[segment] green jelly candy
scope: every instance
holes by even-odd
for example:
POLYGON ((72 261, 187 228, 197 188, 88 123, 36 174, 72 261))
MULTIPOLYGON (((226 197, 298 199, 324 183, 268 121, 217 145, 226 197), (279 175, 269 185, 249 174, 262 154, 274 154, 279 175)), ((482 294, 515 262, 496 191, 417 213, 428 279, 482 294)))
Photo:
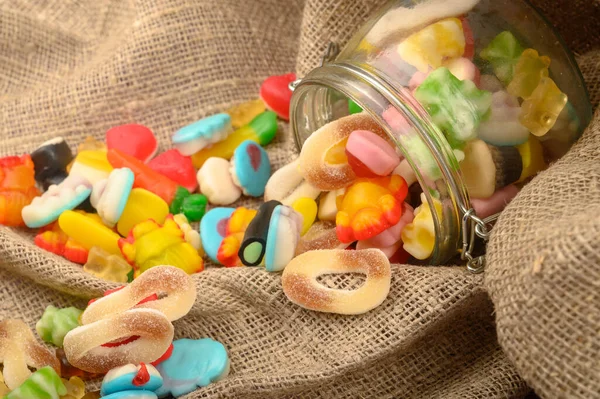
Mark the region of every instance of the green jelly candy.
POLYGON ((62 347, 65 335, 70 331, 79 326, 79 318, 83 311, 74 307, 60 309, 51 305, 46 308, 42 317, 36 324, 36 330, 40 337, 46 342, 51 343, 58 347, 62 347))
POLYGON ((185 215, 189 222, 196 222, 201 220, 205 213, 208 202, 207 197, 202 194, 192 194, 184 199, 181 208, 181 212, 185 215))
POLYGON ((250 122, 248 126, 255 132, 258 139, 260 145, 264 146, 270 143, 275 137, 278 129, 277 116, 276 112, 269 111, 265 111, 257 116, 250 122))
POLYGON ((462 81, 457 78, 446 68, 442 66, 431 73, 415 92, 415 97, 425 108, 431 116, 433 121, 443 132, 448 142, 453 149, 462 149, 467 141, 477 138, 477 129, 480 123, 489 114, 492 98, 491 92, 479 90, 473 82, 469 80, 462 81))
POLYGON ((169 207, 169 212, 174 215, 177 214, 182 213, 181 211, 183 204, 184 200, 191 195, 188 190, 181 186, 179 186, 176 191, 173 199, 169 207))
POLYGON ((62 396, 67 394, 67 389, 60 377, 52 367, 47 366, 38 370, 34 373, 20 386, 6 395, 3 399, 58 399, 62 396))
POLYGON ((354 114, 362 112, 363 110, 361 107, 352 100, 350 99, 348 99, 348 109, 350 114, 354 114))
POLYGON ((489 62, 499 80, 503 82, 506 87, 512 80, 514 75, 516 66, 520 57, 524 50, 513 34, 508 31, 504 31, 495 37, 489 44, 480 54, 481 58, 489 62))

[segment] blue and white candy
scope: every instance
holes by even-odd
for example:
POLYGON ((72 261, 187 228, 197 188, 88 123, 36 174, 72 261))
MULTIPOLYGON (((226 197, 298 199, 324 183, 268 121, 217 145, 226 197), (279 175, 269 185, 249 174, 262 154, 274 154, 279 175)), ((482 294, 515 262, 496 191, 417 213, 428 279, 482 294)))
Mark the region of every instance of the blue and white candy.
POLYGON ((203 248, 207 256, 215 263, 220 264, 217 258, 217 254, 220 246, 227 232, 227 227, 229 219, 235 209, 231 208, 217 207, 208 211, 201 220, 200 225, 200 234, 203 248))
POLYGON ((67 210, 73 210, 87 199, 90 195, 92 191, 92 185, 86 178, 79 176, 69 176, 58 185, 51 185, 45 193, 41 196, 34 198, 30 204, 22 209, 22 217, 26 225, 30 228, 38 228, 49 224, 57 220, 62 213, 67 210))
POLYGON ((264 194, 266 186, 271 174, 271 164, 267 152, 258 144, 250 140, 246 140, 237 147, 231 160, 231 166, 230 170, 234 183, 242 189, 244 194, 249 196, 258 197, 264 194))
POLYGON ((210 145, 226 139, 233 130, 231 122, 231 117, 225 113, 222 113, 210 116, 193 123, 182 128, 172 136, 172 142, 174 147, 184 156, 190 156, 210 145))
POLYGON ((157 395, 153 393, 163 385, 163 379, 157 369, 153 366, 142 363, 138 366, 130 364, 110 370, 103 379, 101 390, 102 398, 113 399, 156 399, 157 395))
POLYGON ((277 272, 283 270, 294 257, 297 245, 300 238, 303 219, 293 208, 283 205, 279 205, 274 210, 271 216, 267 238, 265 257, 265 267, 268 272, 277 272))
POLYGON ((128 168, 119 168, 112 171, 107 179, 102 180, 94 184, 90 200, 92 205, 107 226, 112 227, 118 222, 122 214, 134 184, 134 173, 128 168))

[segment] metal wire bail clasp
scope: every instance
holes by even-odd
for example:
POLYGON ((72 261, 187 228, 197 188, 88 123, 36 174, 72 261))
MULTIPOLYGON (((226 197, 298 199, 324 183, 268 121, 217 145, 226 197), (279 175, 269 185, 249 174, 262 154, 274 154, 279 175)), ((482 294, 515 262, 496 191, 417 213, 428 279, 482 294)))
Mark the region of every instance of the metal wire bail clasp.
MULTIPOLYGON (((327 63, 332 61, 336 58, 340 51, 338 43, 333 42, 329 42, 329 43, 321 59, 320 67, 324 66, 327 63)), ((297 79, 294 81, 289 83, 289 89, 293 92, 303 79, 297 79)))
POLYGON ((490 232, 488 225, 497 219, 499 214, 493 215, 483 220, 476 216, 474 209, 470 207, 464 214, 462 218, 462 243, 461 259, 467 261, 467 268, 471 273, 476 274, 483 272, 485 265, 485 254, 474 258, 473 253, 476 239, 476 236, 481 238, 485 241, 489 240, 490 232))

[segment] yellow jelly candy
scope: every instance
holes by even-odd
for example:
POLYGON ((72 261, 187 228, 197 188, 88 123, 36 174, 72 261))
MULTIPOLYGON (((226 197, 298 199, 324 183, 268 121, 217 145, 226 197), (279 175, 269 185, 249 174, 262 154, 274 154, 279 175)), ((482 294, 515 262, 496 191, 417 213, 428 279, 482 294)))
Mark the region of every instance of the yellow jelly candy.
POLYGON ((93 184, 108 177, 113 168, 107 159, 107 152, 100 150, 88 150, 79 152, 71 165, 69 172, 70 175, 80 176, 85 178, 93 184))
POLYGON ((121 254, 118 243, 120 236, 101 222, 100 218, 96 215, 91 216, 82 212, 66 211, 61 214, 58 220, 60 228, 70 237, 77 240, 79 244, 88 250, 95 246, 99 247, 111 254, 117 255, 121 254))
POLYGON ((398 51, 401 57, 408 63, 412 65, 422 72, 427 73, 430 67, 434 69, 441 67, 444 60, 448 59, 461 57, 464 53, 465 49, 465 38, 461 21, 457 18, 447 18, 431 25, 411 35, 398 46, 398 51))
MULTIPOLYGON (((415 216, 413 222, 409 224, 402 230, 401 237, 403 242, 403 246, 406 251, 417 259, 424 260, 431 256, 435 245, 436 238, 433 217, 431 210, 424 194, 421 194, 422 205, 415 210, 415 216)), ((442 217, 442 205, 440 201, 433 199, 434 207, 439 219, 442 217)))
POLYGON ((543 170, 546 169, 547 165, 544 159, 543 149, 541 144, 536 137, 530 134, 528 141, 516 147, 521 156, 523 166, 521 175, 518 182, 522 182, 529 177, 534 175, 543 170))
POLYGON ((231 119, 232 128, 237 129, 248 124, 257 116, 266 110, 264 102, 260 99, 255 99, 257 100, 252 100, 233 107, 232 107, 225 112, 230 115, 231 119))
POLYGON ((127 236, 133 227, 137 224, 149 219, 151 219, 160 224, 164 222, 166 217, 169 213, 169 208, 167 204, 163 199, 151 192, 140 188, 134 188, 131 192, 123 212, 118 222, 117 227, 118 232, 123 236, 127 236))
POLYGON ((68 380, 63 378, 61 379, 67 389, 67 395, 61 395, 59 399, 82 399, 85 394, 85 383, 78 377, 72 377, 68 380))
POLYGON ((87 261, 83 268, 83 270, 101 279, 119 283, 127 283, 132 272, 132 266, 128 263, 120 256, 109 253, 98 247, 92 247, 89 252, 87 261))
POLYGON ((292 208, 303 216, 303 221, 302 226, 301 235, 304 235, 310 228, 316 219, 318 208, 315 200, 311 198, 304 197, 300 198, 293 202, 292 208))
POLYGON ((78 152, 89 151, 94 151, 98 150, 103 151, 107 151, 107 147, 105 143, 96 139, 95 138, 91 136, 87 136, 85 140, 81 143, 79 145, 77 150, 78 152))

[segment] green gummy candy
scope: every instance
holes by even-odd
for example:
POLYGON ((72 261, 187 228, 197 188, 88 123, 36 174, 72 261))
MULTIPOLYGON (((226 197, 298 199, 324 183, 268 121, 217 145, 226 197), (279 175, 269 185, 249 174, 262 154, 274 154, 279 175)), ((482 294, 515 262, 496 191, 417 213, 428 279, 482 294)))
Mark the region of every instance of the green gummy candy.
POLYGON ((508 31, 504 31, 495 37, 486 48, 482 50, 480 54, 481 58, 489 62, 492 66, 497 77, 507 86, 512 81, 517 63, 524 49, 520 44, 512 33, 508 31))
POLYGON ((59 376, 53 368, 49 366, 47 366, 38 370, 29 377, 24 383, 4 397, 4 399, 60 399, 60 397, 67 394, 67 389, 59 376))
POLYGON ((189 191, 183 187, 179 186, 176 191, 173 199, 169 207, 170 213, 174 215, 181 213, 182 206, 185 199, 191 195, 189 191))
POLYGON ((348 99, 348 109, 350 114, 354 114, 362 112, 363 110, 361 107, 352 100, 350 99, 348 99))
POLYGON ((244 258, 250 263, 257 263, 259 259, 262 252, 262 248, 263 246, 260 242, 256 241, 247 246, 244 250, 244 258))
POLYGON ((255 132, 259 140, 259 144, 263 146, 267 145, 273 140, 276 135, 278 129, 277 118, 277 113, 270 111, 265 111, 254 118, 249 124, 250 128, 255 132))
POLYGON ((79 318, 83 311, 74 307, 60 309, 51 305, 46 308, 42 317, 36 324, 36 330, 40 337, 46 342, 51 343, 58 347, 62 347, 65 335, 70 331, 79 326, 79 318))
POLYGON ((429 180, 434 181, 442 177, 441 171, 436 161, 431 154, 429 149, 419 136, 406 136, 402 141, 403 146, 414 162, 416 166, 424 176, 425 175, 429 180))
POLYGON ((201 194, 192 194, 185 198, 184 199, 181 208, 181 213, 183 213, 190 222, 200 221, 204 215, 206 211, 208 200, 206 196, 201 194))
POLYGON ((452 149, 462 149, 467 141, 477 138, 477 129, 480 123, 489 114, 492 98, 491 93, 483 90, 479 90, 473 82, 469 80, 460 81, 446 67, 441 67, 432 72, 418 88, 415 92, 415 98, 425 107, 435 124, 441 129, 452 149))

